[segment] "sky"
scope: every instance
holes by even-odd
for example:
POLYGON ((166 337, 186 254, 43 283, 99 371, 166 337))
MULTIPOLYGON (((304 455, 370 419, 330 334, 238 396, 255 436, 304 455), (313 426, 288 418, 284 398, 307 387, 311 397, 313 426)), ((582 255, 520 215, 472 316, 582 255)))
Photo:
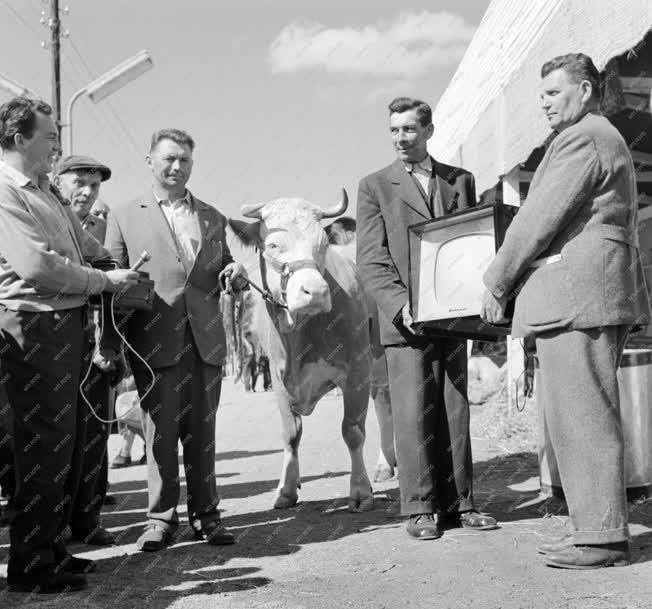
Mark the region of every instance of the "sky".
MULTIPOLYGON (((84 96, 74 106, 74 153, 91 155, 113 168, 113 178, 102 186, 101 197, 108 202, 133 199, 150 188, 151 179, 144 161, 152 131, 168 126, 187 130, 196 140, 194 172, 188 186, 195 195, 229 216, 239 217, 242 204, 270 200, 282 196, 300 196, 321 205, 331 205, 345 186, 352 202, 349 214, 354 214, 358 180, 394 160, 387 124, 387 103, 398 94, 419 97, 436 106, 489 4, 489 0, 404 0, 400 3, 384 0, 202 0, 60 0, 71 9, 62 18, 62 28, 70 33, 62 42, 62 103, 63 109, 73 93, 143 48, 153 56, 154 68, 96 105, 84 96)), ((0 0, 0 74, 28 87, 45 100, 51 101, 50 52, 39 44, 51 34, 39 21, 41 10, 49 11, 47 0, 0 0)), ((9 97, 0 89, 0 103, 9 97)))

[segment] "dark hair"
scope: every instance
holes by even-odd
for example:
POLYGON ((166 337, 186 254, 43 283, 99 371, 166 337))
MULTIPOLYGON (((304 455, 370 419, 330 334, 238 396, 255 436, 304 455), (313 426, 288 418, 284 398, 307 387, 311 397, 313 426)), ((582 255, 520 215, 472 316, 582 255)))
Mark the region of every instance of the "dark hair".
POLYGON ((602 79, 598 70, 590 57, 583 53, 573 53, 559 56, 558 56, 544 63, 541 69, 541 78, 545 77, 553 71, 559 69, 563 69, 573 83, 579 84, 586 79, 592 86, 592 97, 595 101, 600 102, 602 97, 602 79))
POLYGON ((344 231, 356 233, 356 221, 354 218, 347 216, 341 216, 336 219, 330 224, 324 227, 329 243, 339 245, 346 244, 343 241, 342 235, 335 229, 339 228, 344 231))
POLYGON ((330 225, 338 225, 344 230, 350 232, 356 232, 356 221, 354 218, 347 216, 341 216, 334 220, 330 225))
POLYGON ((418 99, 406 97, 398 97, 391 101, 388 107, 390 114, 397 113, 402 113, 413 109, 417 109, 417 116, 421 125, 425 127, 432 123, 432 111, 430 106, 425 102, 418 99))
POLYGON ((7 150, 12 150, 15 146, 14 139, 15 135, 20 134, 27 138, 32 138, 36 125, 36 112, 50 116, 52 112, 51 106, 41 100, 22 97, 16 97, 3 104, 0 108, 0 148, 7 150))
POLYGON ((151 139, 150 152, 153 151, 159 142, 164 139, 169 139, 182 146, 188 146, 191 151, 194 151, 195 143, 192 137, 185 131, 177 129, 161 129, 154 132, 151 139))

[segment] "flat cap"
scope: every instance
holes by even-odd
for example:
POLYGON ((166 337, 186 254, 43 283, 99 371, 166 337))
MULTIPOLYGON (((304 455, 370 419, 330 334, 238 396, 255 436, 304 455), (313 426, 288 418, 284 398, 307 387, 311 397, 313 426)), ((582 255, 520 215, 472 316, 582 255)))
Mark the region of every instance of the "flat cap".
POLYGON ((88 156, 78 155, 71 155, 62 159, 57 166, 56 174, 58 175, 66 173, 70 171, 78 170, 95 171, 100 173, 102 181, 108 180, 111 176, 111 171, 109 167, 88 156))

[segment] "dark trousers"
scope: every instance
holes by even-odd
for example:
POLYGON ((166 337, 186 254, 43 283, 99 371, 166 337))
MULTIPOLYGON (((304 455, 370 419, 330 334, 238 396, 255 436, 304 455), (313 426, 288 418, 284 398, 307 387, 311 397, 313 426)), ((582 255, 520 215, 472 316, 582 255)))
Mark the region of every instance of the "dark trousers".
MULTIPOLYGON (((110 426, 99 421, 93 415, 85 401, 80 397, 79 402, 86 424, 86 432, 83 447, 83 460, 77 494, 73 504, 70 525, 75 534, 87 534, 100 525, 100 514, 106 495, 108 480, 107 442, 109 438, 110 426)), ((111 417, 110 406, 110 375, 93 365, 84 388, 84 393, 99 417, 106 420, 111 417)), ((85 374, 93 353, 94 344, 85 358, 82 374, 85 374)))
POLYGON ((252 356, 249 361, 247 365, 247 371, 250 375, 251 381, 251 388, 254 392, 258 376, 258 369, 255 356, 252 356))
POLYGON ((399 481, 402 513, 409 515, 423 513, 467 511, 473 509, 472 486, 472 463, 467 394, 467 360, 466 343, 454 340, 443 339, 423 346, 386 347, 390 393, 394 423, 397 458, 400 470, 399 481))
POLYGON ((628 539, 627 504, 625 487, 623 435, 620 418, 618 385, 616 373, 627 336, 627 328, 623 326, 608 326, 594 329, 548 333, 537 336, 536 346, 541 376, 541 387, 536 390, 541 392, 545 422, 556 458, 573 530, 573 542, 577 545, 621 542, 628 539))
MULTIPOLYGON (((145 399, 141 399, 147 459, 148 489, 149 496, 148 517, 150 521, 171 531, 178 526, 177 508, 180 488, 179 481, 178 441, 183 445, 183 460, 187 483, 188 515, 191 525, 196 519, 203 524, 218 519, 217 506, 219 502, 215 477, 215 417, 221 390, 221 367, 205 364, 199 354, 188 324, 182 356, 177 365, 155 369, 156 383, 145 399)), ((139 395, 142 396, 151 382, 151 376, 135 358, 130 359, 139 395)))
POLYGON ((7 500, 15 495, 15 473, 12 436, 11 430, 10 405, 5 393, 2 387, 0 387, 0 497, 7 500))
POLYGON ((16 489, 13 500, 15 515, 10 526, 9 578, 29 577, 31 573, 55 563, 66 552, 60 536, 69 519, 81 465, 85 422, 77 403, 84 336, 84 308, 38 313, 12 311, 0 306, 0 372, 9 405, 10 427, 14 451, 16 489))

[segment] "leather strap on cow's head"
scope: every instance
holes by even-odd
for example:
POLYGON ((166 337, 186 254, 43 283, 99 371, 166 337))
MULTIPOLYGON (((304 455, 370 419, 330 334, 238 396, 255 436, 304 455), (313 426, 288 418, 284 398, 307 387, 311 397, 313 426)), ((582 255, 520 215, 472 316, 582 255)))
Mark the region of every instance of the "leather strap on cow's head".
POLYGON ((266 292, 271 297, 265 299, 273 304, 287 309, 287 286, 290 278, 296 271, 306 269, 313 269, 319 271, 319 267, 313 260, 305 259, 289 262, 282 262, 263 251, 260 252, 260 263, 261 275, 263 282, 263 286, 266 292), (267 280, 266 263, 280 275, 281 279, 280 292, 281 296, 280 300, 274 299, 271 295, 267 280))

